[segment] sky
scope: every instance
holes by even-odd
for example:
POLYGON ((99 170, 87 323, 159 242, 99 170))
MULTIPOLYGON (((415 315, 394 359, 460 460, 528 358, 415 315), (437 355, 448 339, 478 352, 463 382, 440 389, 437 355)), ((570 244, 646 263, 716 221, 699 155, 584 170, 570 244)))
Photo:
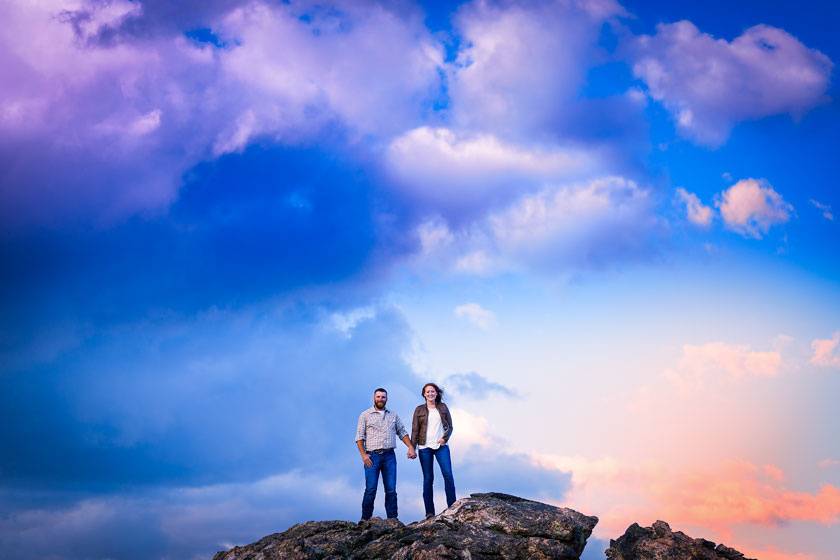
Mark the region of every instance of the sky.
MULTIPOLYGON (((666 520, 674 529, 729 545, 762 560, 832 560, 840 543, 840 202, 840 109, 834 68, 840 58, 836 3, 668 2, 598 0, 413 2, 7 0, 0 5, 0 498, 0 552, 10 559, 198 559, 311 519, 359 519, 363 469, 353 441, 357 418, 378 385, 389 389, 389 406, 408 423, 425 381, 440 383, 453 415, 452 457, 458 494, 500 490, 600 517, 583 557, 593 560, 631 524, 666 520)), ((423 517, 420 464, 398 455, 399 517, 408 523, 423 517)))

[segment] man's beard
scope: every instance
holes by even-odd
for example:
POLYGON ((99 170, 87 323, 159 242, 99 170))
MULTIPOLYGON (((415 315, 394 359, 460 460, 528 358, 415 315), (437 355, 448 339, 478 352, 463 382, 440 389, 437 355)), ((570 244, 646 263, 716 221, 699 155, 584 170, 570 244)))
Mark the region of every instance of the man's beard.
POLYGON ((386 403, 379 401, 378 402, 374 402, 375 408, 379 410, 383 410, 385 407, 386 403))

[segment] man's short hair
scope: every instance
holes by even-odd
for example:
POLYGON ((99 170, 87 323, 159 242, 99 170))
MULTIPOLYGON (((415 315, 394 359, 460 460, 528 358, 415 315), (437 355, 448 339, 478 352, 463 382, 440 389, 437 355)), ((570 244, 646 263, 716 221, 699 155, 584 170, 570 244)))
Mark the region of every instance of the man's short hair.
POLYGON ((374 389, 374 394, 378 392, 384 392, 387 396, 388 392, 386 389, 385 389, 381 387, 374 389))

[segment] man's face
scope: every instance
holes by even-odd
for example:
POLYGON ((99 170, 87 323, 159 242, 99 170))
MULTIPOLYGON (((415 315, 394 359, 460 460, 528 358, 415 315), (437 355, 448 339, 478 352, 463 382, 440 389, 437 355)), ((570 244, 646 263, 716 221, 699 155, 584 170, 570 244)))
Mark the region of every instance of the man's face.
POLYGON ((375 407, 379 410, 383 410, 385 408, 387 401, 387 393, 380 391, 374 392, 374 403, 375 407))

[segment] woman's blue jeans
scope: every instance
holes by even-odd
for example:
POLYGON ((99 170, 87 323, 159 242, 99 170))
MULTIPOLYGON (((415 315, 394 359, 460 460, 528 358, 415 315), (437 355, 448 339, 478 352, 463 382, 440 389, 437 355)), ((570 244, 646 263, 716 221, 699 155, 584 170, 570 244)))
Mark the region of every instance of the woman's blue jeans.
POLYGON ((426 514, 430 515, 435 515, 435 509, 433 497, 434 465, 434 459, 436 458, 443 477, 447 502, 447 506, 451 506, 456 500, 456 493, 452 469, 450 453, 448 445, 443 445, 437 449, 424 448, 419 450, 419 459, 423 474, 423 496, 426 514))
POLYGON ((381 453, 369 453, 372 463, 372 467, 364 467, 365 477, 365 488, 362 505, 362 519, 370 519, 373 513, 380 471, 382 472, 383 484, 385 492, 385 506, 387 518, 397 518, 398 512, 397 503, 396 478, 397 462, 393 448, 381 453))

